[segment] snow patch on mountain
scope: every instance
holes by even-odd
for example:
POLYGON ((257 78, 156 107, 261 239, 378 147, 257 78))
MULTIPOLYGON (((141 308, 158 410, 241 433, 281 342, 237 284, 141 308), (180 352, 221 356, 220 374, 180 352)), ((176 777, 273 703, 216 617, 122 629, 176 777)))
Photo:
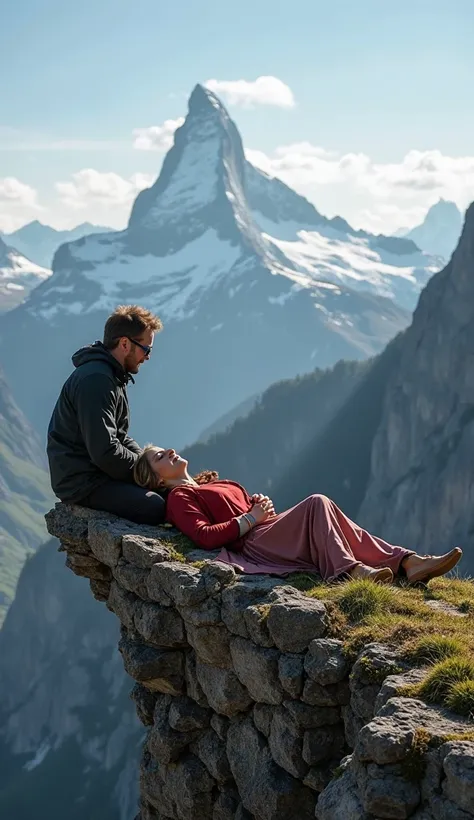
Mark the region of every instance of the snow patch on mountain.
POLYGON ((412 309, 421 290, 430 276, 438 270, 438 266, 426 264, 426 259, 418 252, 399 258, 387 252, 376 250, 370 246, 369 240, 351 236, 344 236, 331 229, 314 230, 300 229, 293 223, 276 224, 258 214, 258 221, 264 231, 264 235, 292 262, 297 270, 307 273, 317 282, 324 279, 336 284, 360 290, 371 290, 378 295, 393 299, 408 309, 412 309), (289 237, 284 239, 278 237, 289 237))
POLYGON ((0 313, 11 309, 24 300, 33 288, 51 276, 52 271, 42 267, 29 260, 15 249, 6 245, 0 238, 0 313))
POLYGON ((162 258, 147 254, 140 257, 123 254, 123 246, 120 240, 103 243, 94 237, 82 246, 74 248, 74 258, 80 261, 92 263, 93 267, 82 271, 82 277, 97 282, 96 266, 100 266, 101 296, 90 305, 61 299, 64 294, 70 295, 72 285, 55 286, 53 281, 49 291, 43 291, 42 305, 34 314, 49 320, 58 313, 66 311, 75 313, 102 310, 109 312, 116 304, 136 297, 136 287, 149 288, 147 305, 168 320, 172 319, 181 320, 193 315, 197 308, 199 292, 209 288, 223 276, 227 276, 241 255, 241 248, 219 238, 215 230, 211 228, 198 238, 192 241, 175 253, 162 258), (46 292, 49 298, 45 306, 46 292))
POLYGON ((7 282, 13 282, 16 280, 17 285, 20 285, 21 279, 32 276, 38 278, 38 280, 46 280, 53 272, 36 264, 20 254, 15 249, 10 248, 6 255, 8 261, 0 269, 0 279, 2 283, 7 282))
POLYGON ((156 205, 151 207, 143 222, 144 226, 153 228, 179 221, 186 215, 205 205, 214 201, 216 195, 218 180, 217 163, 221 140, 214 123, 211 121, 203 123, 190 134, 178 165, 169 184, 156 205))

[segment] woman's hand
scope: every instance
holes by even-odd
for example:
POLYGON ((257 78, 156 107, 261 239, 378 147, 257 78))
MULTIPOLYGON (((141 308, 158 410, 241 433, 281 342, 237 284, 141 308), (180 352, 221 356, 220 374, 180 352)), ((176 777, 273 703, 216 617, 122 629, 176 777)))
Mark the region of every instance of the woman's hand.
POLYGON ((265 495, 258 493, 251 495, 252 500, 257 503, 258 503, 265 499, 271 502, 273 507, 273 503, 269 497, 265 495))
POLYGON ((269 497, 261 494, 256 494, 251 497, 255 502, 250 511, 249 512, 255 519, 257 524, 261 523, 268 519, 271 516, 275 514, 273 503, 269 497))

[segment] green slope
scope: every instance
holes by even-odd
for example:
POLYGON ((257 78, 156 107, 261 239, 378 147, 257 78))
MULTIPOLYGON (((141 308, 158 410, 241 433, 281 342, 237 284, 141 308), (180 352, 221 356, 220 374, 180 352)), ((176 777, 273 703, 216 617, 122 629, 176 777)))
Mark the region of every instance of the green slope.
POLYGON ((36 435, 15 403, 0 370, 0 625, 13 598, 18 578, 27 556, 43 542, 47 535, 43 517, 53 500, 43 454, 36 435))

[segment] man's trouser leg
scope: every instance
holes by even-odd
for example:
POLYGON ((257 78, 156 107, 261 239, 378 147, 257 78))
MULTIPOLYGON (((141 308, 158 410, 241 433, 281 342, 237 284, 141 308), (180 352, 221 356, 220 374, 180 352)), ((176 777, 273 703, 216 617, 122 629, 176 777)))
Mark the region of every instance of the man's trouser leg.
POLYGON ((160 524, 164 522, 165 508, 165 502, 162 496, 157 493, 130 483, 110 480, 102 485, 79 502, 83 506, 98 510, 106 511, 139 524, 160 524))

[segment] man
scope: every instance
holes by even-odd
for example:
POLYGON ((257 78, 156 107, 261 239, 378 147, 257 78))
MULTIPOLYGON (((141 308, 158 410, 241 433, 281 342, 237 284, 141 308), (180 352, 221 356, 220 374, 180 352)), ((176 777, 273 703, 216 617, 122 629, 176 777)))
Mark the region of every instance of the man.
POLYGON ((105 324, 103 342, 96 342, 77 351, 72 358, 75 369, 63 386, 49 425, 47 450, 53 491, 63 501, 113 513, 137 523, 158 524, 164 520, 164 500, 159 494, 139 487, 133 482, 133 468, 142 448, 128 435, 129 421, 129 409, 126 386, 152 352, 154 334, 163 328, 160 319, 141 306, 118 306, 105 324))

